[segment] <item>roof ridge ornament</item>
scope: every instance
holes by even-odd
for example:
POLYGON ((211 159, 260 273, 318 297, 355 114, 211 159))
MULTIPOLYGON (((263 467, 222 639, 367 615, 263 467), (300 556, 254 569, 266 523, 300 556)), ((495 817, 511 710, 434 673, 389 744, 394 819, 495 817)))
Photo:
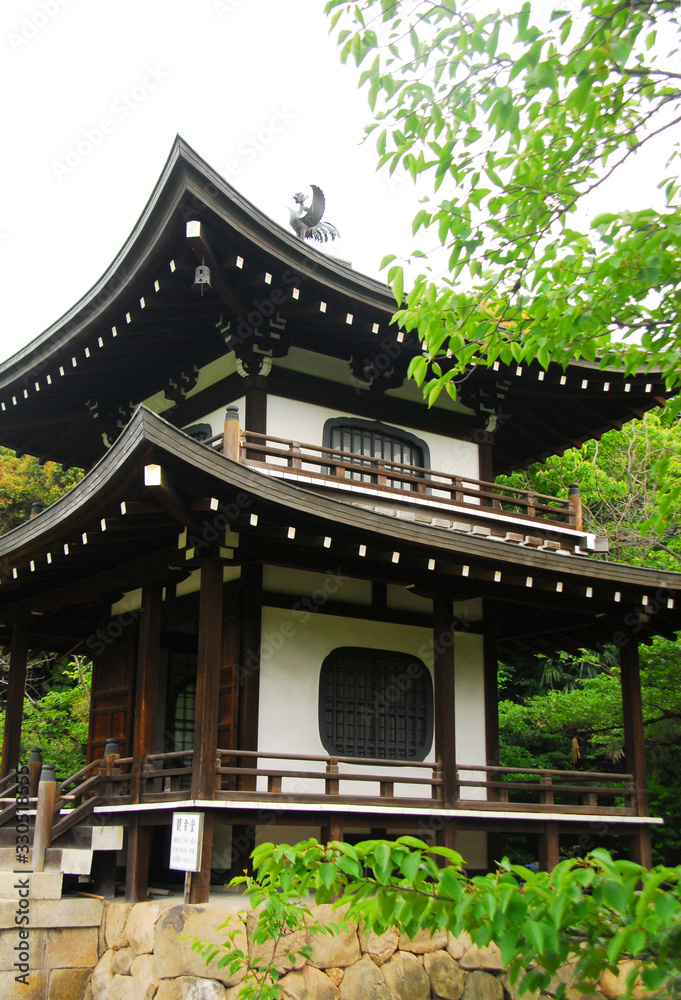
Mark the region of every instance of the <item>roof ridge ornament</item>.
POLYGON ((330 223, 321 221, 325 208, 325 198, 323 192, 318 186, 310 184, 311 196, 303 192, 296 193, 293 197, 295 208, 289 208, 291 226, 296 234, 301 239, 308 239, 325 243, 341 237, 337 228, 330 223))

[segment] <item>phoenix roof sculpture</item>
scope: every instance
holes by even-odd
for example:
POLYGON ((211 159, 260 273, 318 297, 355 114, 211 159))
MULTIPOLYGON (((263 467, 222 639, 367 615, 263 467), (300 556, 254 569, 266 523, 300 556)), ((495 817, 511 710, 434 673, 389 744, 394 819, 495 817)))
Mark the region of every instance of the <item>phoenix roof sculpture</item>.
POLYGON ((317 185, 309 185, 312 193, 311 198, 302 192, 296 193, 293 197, 295 208, 290 208, 290 223, 294 231, 299 238, 313 240, 322 243, 334 240, 340 237, 338 229, 329 222, 321 221, 325 208, 325 199, 322 191, 317 185))

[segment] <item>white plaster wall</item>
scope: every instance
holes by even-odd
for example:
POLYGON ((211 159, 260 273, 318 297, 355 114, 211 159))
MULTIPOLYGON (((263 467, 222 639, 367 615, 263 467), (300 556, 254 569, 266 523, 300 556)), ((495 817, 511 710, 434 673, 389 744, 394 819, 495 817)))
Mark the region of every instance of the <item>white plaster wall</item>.
MULTIPOLYGON (((281 753, 327 755, 320 738, 318 716, 319 679, 322 661, 334 648, 351 645, 401 651, 420 658, 433 673, 433 638, 431 629, 331 616, 305 611, 263 608, 262 626, 259 735, 258 749, 281 753)), ((458 759, 465 763, 485 764, 483 666, 481 636, 457 633, 455 642, 457 751, 458 759)), ((323 792, 323 782, 310 778, 284 779, 283 791, 298 794, 323 792)), ((340 794, 378 795, 378 783, 341 781, 340 794)), ((395 796, 430 797, 430 789, 396 783, 395 796)), ((386 768, 361 766, 362 773, 394 773, 386 764, 386 768)), ((302 764, 307 771, 324 771, 321 761, 302 764)), ((404 777, 423 776, 422 768, 404 768, 404 777)), ((432 746, 425 759, 433 761, 432 746)), ((263 759, 260 765, 276 763, 263 759)), ((265 779, 260 786, 265 790, 265 779)))
MULTIPOLYGON (((322 445, 323 425, 327 419, 354 415, 329 408, 268 395, 267 424, 268 432, 276 436, 314 445, 322 445)), ((430 468, 450 474, 479 478, 478 446, 472 442, 467 442, 441 435, 412 429, 405 425, 386 424, 413 433, 427 443, 430 450, 430 468)))

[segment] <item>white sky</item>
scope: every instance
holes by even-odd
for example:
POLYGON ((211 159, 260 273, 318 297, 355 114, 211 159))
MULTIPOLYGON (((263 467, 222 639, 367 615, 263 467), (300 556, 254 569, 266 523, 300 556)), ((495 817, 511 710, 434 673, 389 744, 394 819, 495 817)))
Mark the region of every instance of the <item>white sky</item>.
POLYGON ((360 144, 370 114, 353 65, 342 66, 323 11, 322 0, 29 0, 4 0, 0 10, 0 84, 3 145, 0 212, 0 359, 9 356, 53 322, 90 288, 115 256, 136 221, 162 169, 177 132, 266 215, 287 226, 292 193, 313 182, 326 192, 326 218, 340 228, 342 237, 329 250, 363 272, 378 277, 378 262, 385 252, 408 252, 412 244, 410 221, 416 209, 412 181, 376 173, 374 141, 360 144), (68 147, 87 153, 78 161, 68 147))
MULTIPOLYGON (((362 272, 379 278, 378 265, 384 253, 407 254, 412 248, 411 219, 418 207, 415 189, 408 177, 375 172, 376 155, 373 138, 362 144, 363 130, 371 116, 354 65, 342 66, 323 11, 324 0, 4 0, 0 9, 0 109, 4 147, 0 168, 2 198, 0 202, 0 359, 6 358, 45 329, 82 296, 107 268, 133 227, 159 175, 177 133, 255 205, 285 226, 292 193, 313 182, 326 193, 326 218, 341 230, 342 239, 329 249, 362 272)), ((659 170, 659 162, 623 179, 612 198, 599 191, 594 211, 645 206, 650 186, 640 181, 659 170)))

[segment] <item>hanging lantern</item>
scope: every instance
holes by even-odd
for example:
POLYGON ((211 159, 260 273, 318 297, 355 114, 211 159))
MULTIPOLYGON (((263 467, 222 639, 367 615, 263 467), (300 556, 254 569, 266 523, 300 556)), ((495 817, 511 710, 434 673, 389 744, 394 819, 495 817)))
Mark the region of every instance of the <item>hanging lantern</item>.
POLYGON ((202 264, 197 267, 195 273, 195 278, 192 287, 194 289, 201 288, 201 295, 203 296, 204 287, 211 287, 210 276, 210 271, 209 267, 205 265, 205 262, 202 258, 202 264))

